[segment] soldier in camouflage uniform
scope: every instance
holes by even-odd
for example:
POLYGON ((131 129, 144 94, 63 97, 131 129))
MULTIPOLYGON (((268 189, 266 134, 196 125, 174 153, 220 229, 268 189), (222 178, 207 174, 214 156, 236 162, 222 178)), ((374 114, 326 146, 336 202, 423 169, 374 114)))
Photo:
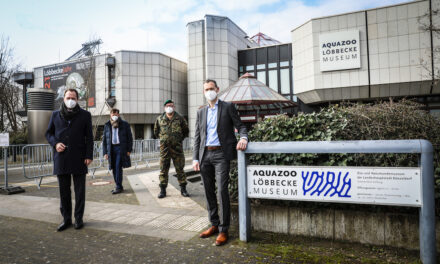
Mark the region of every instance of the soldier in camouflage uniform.
POLYGON ((159 176, 161 192, 159 193, 158 198, 164 198, 166 195, 166 189, 168 182, 168 174, 170 166, 170 159, 172 159, 177 175, 179 184, 181 188, 181 194, 185 197, 189 197, 186 187, 187 182, 185 174, 183 169, 185 164, 185 160, 182 143, 184 138, 188 136, 189 131, 187 121, 179 114, 174 109, 174 102, 171 100, 167 100, 164 104, 165 112, 156 119, 154 130, 155 137, 160 139, 160 174, 159 176))

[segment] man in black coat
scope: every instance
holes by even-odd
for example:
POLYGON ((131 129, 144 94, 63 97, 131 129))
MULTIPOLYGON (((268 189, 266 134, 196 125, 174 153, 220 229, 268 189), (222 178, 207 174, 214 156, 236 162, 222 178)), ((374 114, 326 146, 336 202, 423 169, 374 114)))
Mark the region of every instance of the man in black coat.
POLYGON ((228 188, 229 180, 230 161, 236 158, 237 154, 236 150, 245 150, 248 142, 246 128, 241 121, 234 104, 225 102, 218 100, 217 95, 219 91, 216 81, 207 79, 204 84, 204 94, 209 104, 200 108, 197 113, 194 143, 193 164, 194 171, 201 171, 202 178, 205 190, 210 221, 212 225, 209 229, 200 234, 201 238, 209 237, 219 232, 215 244, 218 246, 225 244, 228 239, 228 230, 230 223, 230 205, 228 188), (221 218, 219 217, 218 210, 217 199, 215 191, 215 182, 217 182, 219 198, 220 198, 221 218), (238 142, 234 132, 234 127, 239 130, 240 138, 238 142))
POLYGON ((71 181, 71 177, 73 177, 75 196, 75 208, 74 212, 75 220, 75 229, 79 229, 83 227, 83 217, 85 205, 85 181, 88 170, 88 165, 92 162, 93 156, 93 140, 91 114, 78 106, 78 92, 74 89, 67 89, 64 94, 64 101, 61 105, 60 109, 53 112, 45 135, 48 142, 54 149, 54 174, 58 177, 60 196, 60 210, 64 220, 57 230, 62 231, 71 226, 72 222, 71 181))
POLYGON ((112 171, 116 187, 112 190, 112 194, 120 194, 123 190, 122 182, 123 178, 123 168, 127 168, 131 166, 130 153, 132 152, 133 140, 131 129, 129 124, 120 117, 118 109, 114 108, 110 110, 110 120, 104 125, 103 146, 103 154, 106 159, 108 159, 109 167, 112 171))

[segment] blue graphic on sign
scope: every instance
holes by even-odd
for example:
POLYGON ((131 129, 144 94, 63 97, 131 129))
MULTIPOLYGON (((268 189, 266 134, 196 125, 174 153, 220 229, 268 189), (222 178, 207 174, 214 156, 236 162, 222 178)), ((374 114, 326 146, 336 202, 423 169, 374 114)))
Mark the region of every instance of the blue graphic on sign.
POLYGON ((319 197, 322 193, 324 197, 332 197, 336 195, 339 197, 346 197, 348 198, 352 196, 348 194, 351 188, 351 178, 349 178, 349 172, 346 172, 344 176, 342 172, 337 173, 330 171, 325 172, 311 171, 302 171, 303 185, 302 187, 303 191, 303 195, 307 195, 311 196, 315 195, 319 197))

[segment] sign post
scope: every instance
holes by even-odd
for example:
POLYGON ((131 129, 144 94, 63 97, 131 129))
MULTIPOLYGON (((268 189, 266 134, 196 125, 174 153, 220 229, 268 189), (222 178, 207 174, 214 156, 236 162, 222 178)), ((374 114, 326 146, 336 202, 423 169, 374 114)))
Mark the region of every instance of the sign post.
POLYGON ((4 187, 0 187, 0 194, 12 194, 24 192, 25 190, 23 189, 19 186, 9 186, 8 183, 8 155, 9 137, 9 133, 0 133, 0 147, 3 147, 4 168, 4 170, 5 183, 4 187))
POLYGON ((281 142, 250 142, 246 151, 238 151, 239 217, 239 228, 240 240, 245 241, 250 240, 251 220, 249 198, 281 199, 309 201, 358 203, 367 204, 379 204, 399 206, 413 206, 419 208, 419 222, 420 256, 423 263, 436 263, 436 245, 434 179, 433 156, 434 150, 432 144, 426 140, 367 140, 365 141, 335 141, 281 142), (287 166, 248 166, 246 154, 256 154, 275 153, 410 153, 420 155, 420 168, 344 167, 309 167, 287 166))

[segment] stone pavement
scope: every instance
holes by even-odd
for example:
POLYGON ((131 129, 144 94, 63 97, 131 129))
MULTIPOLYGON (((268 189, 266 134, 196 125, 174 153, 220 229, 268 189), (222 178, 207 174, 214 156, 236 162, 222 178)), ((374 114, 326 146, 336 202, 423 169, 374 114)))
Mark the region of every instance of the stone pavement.
MULTIPOLYGON (((126 176, 135 193, 140 205, 135 205, 108 203, 87 201, 84 219, 88 228, 131 234, 143 235, 161 238, 186 241, 198 234, 201 230, 205 229, 209 224, 206 210, 191 199, 182 197, 179 190, 169 183, 167 190, 167 198, 159 199, 155 196, 159 193, 158 180, 158 171, 153 171, 126 176)), ((59 198, 18 195, 3 196, 0 200, 0 215, 57 223, 61 222, 62 218, 59 212, 59 198)), ((46 183, 56 181, 55 177, 43 180, 46 183)), ((171 176, 175 169, 170 169, 171 176)), ((191 168, 188 165, 185 169, 191 168)))

